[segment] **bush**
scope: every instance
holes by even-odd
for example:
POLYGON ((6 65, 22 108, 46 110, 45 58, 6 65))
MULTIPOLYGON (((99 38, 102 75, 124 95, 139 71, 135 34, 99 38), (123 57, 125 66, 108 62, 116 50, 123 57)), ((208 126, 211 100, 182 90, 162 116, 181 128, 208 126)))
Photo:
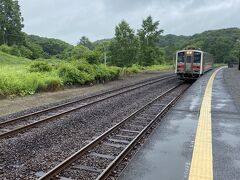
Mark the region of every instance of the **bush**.
POLYGON ((19 49, 20 53, 22 57, 29 58, 29 60, 32 56, 33 55, 31 50, 24 46, 20 46, 19 49))
POLYGON ((37 92, 46 91, 55 91, 59 89, 60 89, 60 88, 63 84, 60 78, 58 77, 45 77, 39 84, 37 90, 36 90, 37 92))
POLYGON ((72 65, 68 63, 64 63, 66 64, 62 64, 59 69, 58 72, 59 77, 63 79, 64 84, 71 85, 78 84, 82 85, 86 83, 91 81, 91 77, 87 73, 79 71, 77 68, 72 65))
POLYGON ((86 73, 94 75, 95 73, 94 67, 88 63, 85 59, 79 59, 81 60, 72 61, 71 64, 76 67, 79 71, 86 72, 86 73))
POLYGON ((12 48, 12 47, 5 45, 1 45, 0 47, 0 51, 5 52, 3 53, 11 54, 12 48))
POLYGON ((121 72, 121 68, 114 66, 110 66, 109 68, 108 66, 108 71, 109 71, 111 78, 110 76, 110 80, 113 80, 119 78, 121 72))
POLYGON ((139 65, 135 64, 134 63, 131 67, 127 68, 124 69, 124 73, 127 74, 138 73, 144 68, 139 65))
POLYGON ((12 53, 10 54, 16 56, 20 57, 21 55, 20 51, 17 45, 13 45, 10 53, 12 53))
POLYGON ((37 92, 44 91, 51 91, 56 90, 62 86, 62 83, 60 78, 55 76, 49 77, 49 76, 38 73, 31 73, 22 71, 16 72, 12 71, 12 72, 7 69, 1 69, 0 74, 0 93, 2 96, 15 95, 23 96, 27 95, 31 95, 37 92))
POLYGON ((120 74, 120 68, 116 67, 106 67, 105 65, 101 64, 99 65, 94 65, 95 73, 95 80, 98 82, 103 82, 108 80, 112 80, 118 78, 120 74))
POLYGON ((38 62, 34 62, 30 67, 30 72, 48 72, 52 71, 52 66, 50 65, 46 62, 42 61, 36 61, 38 62))

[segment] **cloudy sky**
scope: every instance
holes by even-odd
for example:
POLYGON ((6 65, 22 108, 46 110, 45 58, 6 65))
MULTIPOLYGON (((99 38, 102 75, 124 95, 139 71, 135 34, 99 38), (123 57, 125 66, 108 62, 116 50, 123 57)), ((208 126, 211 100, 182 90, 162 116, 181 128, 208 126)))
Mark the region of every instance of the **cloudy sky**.
POLYGON ((110 38, 114 36, 114 28, 123 18, 129 23, 132 28, 136 29, 141 26, 142 19, 147 17, 148 15, 152 15, 154 19, 160 21, 160 28, 164 30, 164 34, 190 35, 207 30, 231 27, 240 27, 240 0, 19 0, 24 21, 25 26, 24 31, 30 34, 41 35, 39 36, 58 38, 66 41, 70 43, 75 44, 81 36, 85 35, 93 41, 105 38, 110 38))

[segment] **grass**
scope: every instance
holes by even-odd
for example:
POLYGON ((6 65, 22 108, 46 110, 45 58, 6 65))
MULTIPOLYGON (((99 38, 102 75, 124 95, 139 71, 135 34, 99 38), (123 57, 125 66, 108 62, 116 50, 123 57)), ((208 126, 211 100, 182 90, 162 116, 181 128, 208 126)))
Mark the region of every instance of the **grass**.
POLYGON ((30 95, 34 94, 38 92, 49 91, 55 91, 61 88, 66 85, 81 85, 99 83, 111 80, 117 79, 121 75, 126 75, 134 73, 144 72, 149 71, 162 71, 171 69, 171 65, 156 65, 147 67, 143 67, 138 65, 134 65, 128 68, 123 68, 100 65, 90 65, 84 60, 73 61, 69 62, 65 61, 61 61, 57 59, 42 59, 33 61, 28 59, 14 56, 1 52, 0 53, 0 96, 23 96, 30 95))
POLYGON ((214 68, 222 67, 223 66, 227 66, 227 64, 221 63, 217 63, 219 64, 214 64, 214 68))
POLYGON ((42 91, 52 91, 57 89, 61 87, 62 85, 62 81, 58 76, 56 72, 38 73, 40 72, 30 72, 30 67, 33 63, 32 61, 25 58, 17 57, 7 54, 0 52, 0 96, 13 96, 17 95, 22 96, 34 94, 34 93, 42 91))

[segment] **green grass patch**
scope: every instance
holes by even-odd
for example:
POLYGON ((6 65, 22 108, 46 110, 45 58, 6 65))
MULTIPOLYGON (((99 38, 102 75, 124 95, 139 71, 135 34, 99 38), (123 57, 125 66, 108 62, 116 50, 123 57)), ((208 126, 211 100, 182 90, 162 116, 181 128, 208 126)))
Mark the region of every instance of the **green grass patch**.
POLYGON ((143 72, 152 71, 169 71, 174 70, 174 66, 172 65, 163 64, 161 65, 157 65, 147 66, 145 67, 138 65, 135 64, 130 67, 126 68, 124 68, 122 69, 122 73, 121 74, 123 75, 128 74, 126 75, 131 74, 143 72))
POLYGON ((128 68, 121 68, 113 66, 106 66, 102 64, 94 65, 90 64, 84 59, 68 61, 64 61, 56 59, 39 59, 34 61, 24 58, 14 56, 1 52, 0 53, 0 96, 23 96, 30 95, 34 94, 38 92, 49 91, 55 91, 66 85, 81 85, 99 83, 116 79, 121 75, 136 73, 147 71, 158 71, 167 70, 171 67, 167 65, 158 65, 147 67, 143 67, 138 65, 134 65, 128 68))
POLYGON ((227 64, 221 63, 216 63, 218 64, 214 64, 214 68, 222 67, 223 66, 227 66, 227 64))

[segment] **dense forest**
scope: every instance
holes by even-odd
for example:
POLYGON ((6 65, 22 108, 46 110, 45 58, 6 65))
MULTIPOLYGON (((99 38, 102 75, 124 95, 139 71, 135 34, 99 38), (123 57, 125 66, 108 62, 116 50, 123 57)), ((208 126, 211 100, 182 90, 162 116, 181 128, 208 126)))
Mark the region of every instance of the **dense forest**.
POLYGON ((204 51, 211 53, 214 56, 215 62, 220 63, 226 63, 230 61, 238 61, 238 59, 240 55, 240 29, 238 28, 229 28, 227 29, 211 30, 191 36, 183 36, 169 35, 163 36, 161 37, 159 45, 164 49, 166 54, 165 55, 166 59, 171 59, 176 50, 182 49, 189 46, 191 47, 195 47, 200 48, 204 51))

